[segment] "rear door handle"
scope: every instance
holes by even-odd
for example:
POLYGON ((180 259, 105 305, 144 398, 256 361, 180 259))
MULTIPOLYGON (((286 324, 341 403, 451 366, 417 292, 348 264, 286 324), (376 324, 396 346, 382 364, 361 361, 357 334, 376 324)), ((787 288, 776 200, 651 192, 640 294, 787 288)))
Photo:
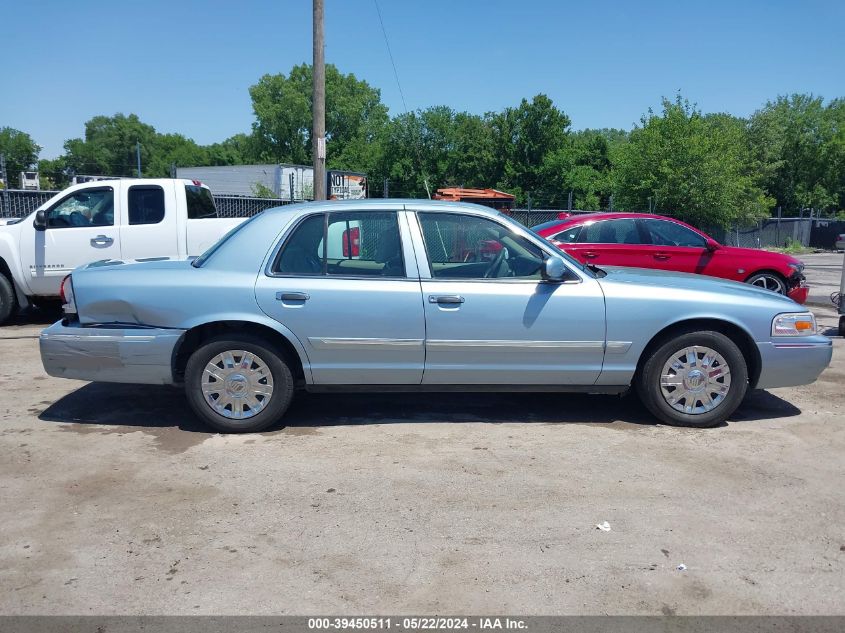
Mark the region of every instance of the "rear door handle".
POLYGON ((654 258, 661 261, 670 259, 670 255, 666 253, 659 252, 654 254, 654 258))
POLYGON ((90 244, 93 246, 106 246, 110 245, 114 242, 113 238, 112 238, 102 234, 90 239, 90 244))
POLYGON ((591 258, 589 259, 596 258, 598 255, 598 253, 592 251, 588 251, 584 253, 585 258, 591 258))
POLYGON ((455 295, 448 295, 440 296, 430 295, 428 299, 430 303, 439 304, 456 305, 464 303, 465 299, 461 296, 455 295))
POLYGON ((310 297, 309 293, 301 292, 287 292, 281 291, 276 293, 276 300, 281 301, 307 301, 310 297))

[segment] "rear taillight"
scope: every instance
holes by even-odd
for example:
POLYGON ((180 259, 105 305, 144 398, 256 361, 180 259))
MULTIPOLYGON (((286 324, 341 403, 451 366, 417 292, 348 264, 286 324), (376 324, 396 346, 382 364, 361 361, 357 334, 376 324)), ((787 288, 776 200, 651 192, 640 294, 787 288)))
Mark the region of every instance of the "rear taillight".
POLYGON ((354 227, 343 232, 342 241, 343 257, 345 258, 360 257, 360 230, 358 227, 354 227))
POLYGON ((77 314, 73 289, 72 276, 68 275, 61 281, 60 292, 60 296, 64 312, 68 314, 77 314))

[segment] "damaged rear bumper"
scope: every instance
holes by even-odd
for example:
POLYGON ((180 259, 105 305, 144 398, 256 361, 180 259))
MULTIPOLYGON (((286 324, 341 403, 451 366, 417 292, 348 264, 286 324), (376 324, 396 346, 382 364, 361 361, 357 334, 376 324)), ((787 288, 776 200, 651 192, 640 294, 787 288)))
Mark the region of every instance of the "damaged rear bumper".
POLYGON ((52 376, 91 381, 148 384, 173 384, 172 362, 173 351, 185 331, 169 329, 114 327, 83 327, 59 321, 41 332, 39 341, 42 363, 46 372, 52 376))

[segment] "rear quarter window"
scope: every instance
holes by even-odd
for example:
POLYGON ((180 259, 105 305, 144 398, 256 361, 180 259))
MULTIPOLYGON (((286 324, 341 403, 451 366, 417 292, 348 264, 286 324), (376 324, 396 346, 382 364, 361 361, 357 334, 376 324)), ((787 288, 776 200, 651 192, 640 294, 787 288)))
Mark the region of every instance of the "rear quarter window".
POLYGON ((187 214, 189 219, 196 219, 217 218, 218 216, 213 197, 210 190, 204 187, 193 185, 186 185, 185 187, 187 206, 187 214))

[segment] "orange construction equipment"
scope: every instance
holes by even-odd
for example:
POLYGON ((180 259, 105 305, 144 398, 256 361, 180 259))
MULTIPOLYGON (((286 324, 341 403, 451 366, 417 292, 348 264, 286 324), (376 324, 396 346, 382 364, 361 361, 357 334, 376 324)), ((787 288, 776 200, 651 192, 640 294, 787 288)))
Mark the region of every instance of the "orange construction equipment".
POLYGON ((508 212, 511 210, 515 196, 495 189, 484 189, 452 187, 437 189, 432 199, 442 200, 470 202, 494 208, 501 211, 508 212))

